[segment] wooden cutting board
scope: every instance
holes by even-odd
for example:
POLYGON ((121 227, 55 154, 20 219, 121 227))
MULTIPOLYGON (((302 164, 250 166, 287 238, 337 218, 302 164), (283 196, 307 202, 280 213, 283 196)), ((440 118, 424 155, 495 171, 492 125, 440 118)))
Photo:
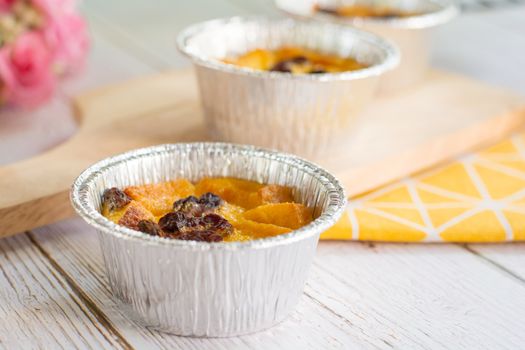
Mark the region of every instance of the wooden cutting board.
MULTIPOLYGON (((74 105, 80 126, 77 134, 63 144, 36 157, 5 166, 0 167, 0 237, 54 222, 73 215, 68 196, 70 185, 83 169, 102 158, 135 148, 165 143, 207 140, 206 129, 201 115, 196 85, 192 72, 187 70, 169 72, 105 87, 83 94, 75 99, 74 105)), ((444 161, 469 150, 499 140, 523 125, 525 118, 525 99, 508 91, 452 74, 432 70, 424 83, 400 94, 378 98, 364 114, 345 148, 320 163, 339 177, 350 195, 362 193, 406 175, 444 161)))

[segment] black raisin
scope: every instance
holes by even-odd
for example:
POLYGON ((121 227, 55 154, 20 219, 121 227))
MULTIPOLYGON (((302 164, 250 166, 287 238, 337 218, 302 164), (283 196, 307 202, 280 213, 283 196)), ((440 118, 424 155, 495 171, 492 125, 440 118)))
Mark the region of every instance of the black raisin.
POLYGON ((398 14, 392 13, 388 13, 383 15, 378 16, 374 16, 377 18, 384 19, 388 20, 393 19, 400 17, 398 14))
POLYGON ((292 71, 292 66, 291 62, 287 60, 283 60, 274 65, 270 70, 276 72, 291 73, 292 71))
POLYGON ((219 242, 223 240, 223 236, 221 234, 217 233, 211 233, 211 234, 207 236, 207 241, 210 242, 219 242))
POLYGON ((194 196, 190 196, 182 199, 177 200, 173 205, 173 211, 177 212, 179 211, 184 213, 188 215, 188 216, 199 217, 206 213, 208 213, 219 207, 222 202, 219 196, 209 192, 202 195, 198 198, 194 196))
POLYGON ((203 205, 207 210, 211 210, 216 208, 220 206, 222 202, 221 198, 218 196, 210 192, 209 192, 200 196, 199 201, 199 203, 203 205))
POLYGON ((199 231, 194 231, 189 234, 189 235, 193 236, 193 240, 203 241, 208 242, 218 242, 223 240, 223 236, 220 234, 210 230, 201 230, 199 231))
POLYGON ((162 236, 162 231, 159 225, 156 223, 150 220, 142 220, 138 222, 138 230, 145 233, 155 236, 162 236))
POLYGON ((190 197, 183 198, 178 200, 174 202, 173 207, 173 211, 179 211, 193 215, 198 216, 200 216, 202 211, 201 208, 198 197, 193 196, 188 196, 190 197))
POLYGON ((317 6, 317 11, 320 12, 328 14, 333 15, 339 16, 338 10, 334 8, 318 7, 317 6))
POLYGON ((206 230, 211 230, 218 233, 222 235, 226 235, 233 232, 233 227, 227 220, 220 216, 216 214, 208 214, 201 219, 206 230))
POLYGON ((219 215, 213 213, 213 210, 220 206, 222 202, 220 197, 212 193, 205 193, 198 198, 191 196, 176 201, 173 206, 174 211, 163 216, 159 221, 159 227, 161 236, 175 239, 214 242, 222 241, 224 236, 233 232, 233 226, 225 219, 219 215))
POLYGON ((179 231, 184 232, 190 231, 199 230, 203 229, 203 224, 201 220, 201 217, 197 217, 187 216, 185 226, 179 228, 179 231))
POLYGON ((114 211, 122 208, 130 202, 131 198, 121 190, 117 188, 113 187, 105 190, 103 194, 103 205, 107 207, 110 211, 114 211))
POLYGON ((307 57, 300 55, 301 56, 297 56, 291 59, 290 61, 296 64, 304 64, 308 62, 309 61, 307 57))
POLYGON ((180 232, 182 228, 186 227, 188 224, 188 219, 193 219, 188 217, 182 212, 171 212, 163 216, 159 221, 159 225, 162 231, 169 233, 180 232))

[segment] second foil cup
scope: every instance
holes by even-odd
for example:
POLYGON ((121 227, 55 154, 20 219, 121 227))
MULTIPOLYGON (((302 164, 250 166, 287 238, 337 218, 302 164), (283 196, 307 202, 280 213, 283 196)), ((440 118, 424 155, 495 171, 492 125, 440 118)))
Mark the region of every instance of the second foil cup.
POLYGON ((398 92, 416 85, 424 80, 429 68, 430 40, 429 31, 433 28, 449 21, 458 14, 458 8, 449 0, 393 0, 389 1, 375 0, 275 0, 276 6, 293 17, 350 26, 369 31, 394 42, 401 51, 402 61, 396 69, 386 74, 381 80, 379 89, 381 94, 389 94, 398 92), (357 16, 342 16, 331 12, 345 6, 357 8, 361 10, 390 10, 394 13, 409 14, 405 16, 387 15, 375 17, 357 16))
POLYGON ((231 18, 209 21, 191 26, 183 31, 178 38, 179 49, 193 60, 196 70, 207 127, 213 138, 223 141, 248 144, 277 149, 317 160, 337 149, 349 140, 356 123, 356 118, 373 98, 379 76, 395 67, 399 62, 399 51, 388 42, 370 33, 327 23, 308 23, 289 20, 279 20, 231 18), (358 70, 340 73, 308 75, 295 75, 287 73, 254 70, 223 63, 223 59, 240 55, 255 49, 277 49, 284 46, 296 46, 345 57, 352 57, 368 67, 358 70))

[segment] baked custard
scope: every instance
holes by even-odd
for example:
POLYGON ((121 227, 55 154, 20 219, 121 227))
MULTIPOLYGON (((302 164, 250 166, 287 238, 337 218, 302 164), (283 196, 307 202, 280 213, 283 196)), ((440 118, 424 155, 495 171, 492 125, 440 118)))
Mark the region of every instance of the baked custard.
POLYGON ((222 61, 226 63, 257 70, 281 72, 296 74, 311 74, 336 73, 356 70, 366 68, 367 66, 350 57, 344 58, 336 55, 326 54, 313 50, 296 47, 283 47, 275 50, 257 49, 248 52, 236 58, 228 58, 222 61))
POLYGON ((357 17, 378 18, 382 19, 401 18, 421 15, 421 12, 409 11, 405 11, 385 6, 350 5, 335 7, 324 7, 319 5, 315 5, 314 8, 315 11, 341 17, 357 17))
POLYGON ((291 188, 278 185, 266 185, 251 181, 233 178, 205 178, 194 184, 185 179, 180 179, 161 183, 127 187, 123 189, 111 188, 105 190, 102 199, 102 215, 117 224, 155 236, 184 240, 213 242, 228 241, 244 241, 274 236, 290 232, 312 222, 312 211, 302 204, 294 202, 291 188))

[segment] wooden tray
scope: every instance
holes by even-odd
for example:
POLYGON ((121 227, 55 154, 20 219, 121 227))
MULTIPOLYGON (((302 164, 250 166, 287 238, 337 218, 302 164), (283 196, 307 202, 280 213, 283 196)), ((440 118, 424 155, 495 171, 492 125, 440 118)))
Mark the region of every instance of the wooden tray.
MULTIPOLYGON (((164 143, 206 140, 206 129, 203 125, 194 78, 190 71, 174 71, 97 89, 76 98, 75 105, 80 125, 78 133, 61 145, 39 156, 0 168, 0 236, 5 236, 67 218, 73 214, 68 197, 70 185, 80 172, 94 162, 108 156, 135 148, 164 143)), ((525 99, 502 89, 493 87, 459 76, 437 71, 429 72, 428 79, 419 86, 394 96, 379 98, 363 116, 347 147, 320 164, 336 174, 344 183, 350 196, 362 193, 403 176, 443 161, 471 149, 500 139, 521 126, 525 119, 525 99)))

